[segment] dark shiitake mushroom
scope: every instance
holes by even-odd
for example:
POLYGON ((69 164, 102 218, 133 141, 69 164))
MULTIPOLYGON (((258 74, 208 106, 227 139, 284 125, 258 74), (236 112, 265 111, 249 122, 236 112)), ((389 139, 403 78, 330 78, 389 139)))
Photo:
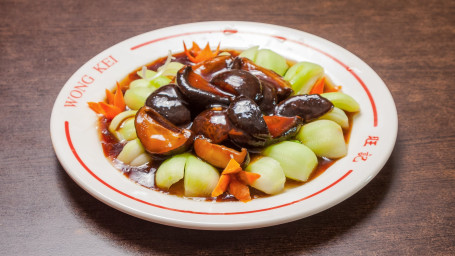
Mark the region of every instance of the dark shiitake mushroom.
POLYGON ((258 105, 263 113, 267 115, 273 113, 274 109, 278 102, 277 101, 277 96, 275 87, 267 81, 264 80, 261 82, 262 86, 262 97, 260 101, 259 100, 258 105))
POLYGON ((211 164, 216 167, 224 169, 227 165, 231 158, 234 158, 240 165, 247 159, 248 151, 243 147, 240 152, 228 147, 212 143, 206 139, 200 138, 196 138, 194 142, 194 149, 197 156, 211 164))
POLYGON ((306 122, 310 121, 319 117, 331 110, 333 108, 333 104, 328 100, 324 98, 317 94, 310 95, 299 95, 293 96, 284 100, 277 105, 275 109, 275 113, 276 115, 292 117, 295 116, 300 116, 306 122))
POLYGON ((252 136, 258 138, 264 139, 269 137, 270 135, 265 122, 261 111, 258 105, 251 99, 244 96, 239 96, 234 99, 231 103, 227 111, 228 115, 234 126, 246 132, 252 136))
POLYGON ((262 98, 262 88, 261 83, 258 78, 247 71, 234 69, 220 73, 216 75, 211 79, 210 83, 219 88, 229 93, 237 96, 240 95, 245 96, 257 102, 262 98))
POLYGON ((266 141, 270 139, 271 137, 259 106, 251 99, 243 96, 239 96, 232 101, 227 111, 229 117, 234 127, 229 133, 229 137, 233 143, 240 146, 244 146, 249 148, 254 147, 261 147, 265 145, 266 141))
POLYGON ((233 127, 227 115, 227 109, 222 107, 214 107, 216 108, 209 109, 202 112, 197 116, 196 116, 194 120, 191 128, 193 132, 197 135, 201 135, 208 139, 214 143, 219 144, 228 139, 228 133, 233 127))
POLYGON ((233 143, 239 146, 243 146, 251 149, 263 147, 295 136, 303 122, 302 118, 298 116, 294 116, 290 117, 274 115, 270 116, 263 116, 259 108, 251 99, 241 96, 233 101, 228 109, 228 115, 234 127, 233 129, 229 131, 229 137, 233 143))
POLYGON ((153 92, 147 99, 145 105, 150 107, 157 111, 161 115, 175 125, 182 125, 191 122, 191 115, 190 111, 187 107, 182 95, 175 84, 168 84, 170 85, 163 86, 153 92))
POLYGON ((200 75, 194 72, 191 66, 186 66, 179 70, 176 77, 178 90, 180 90, 190 105, 196 106, 200 108, 206 108, 207 106, 220 105, 229 105, 230 99, 233 95, 225 92, 216 87, 212 85, 200 75))
POLYGON ((238 57, 234 60, 233 67, 248 71, 252 74, 259 78, 260 82, 267 81, 275 87, 277 96, 278 96, 278 100, 282 100, 288 97, 293 91, 290 84, 279 75, 276 73, 268 69, 259 66, 247 58, 238 57))
POLYGON ((194 136, 191 130, 180 128, 174 125, 152 108, 147 106, 144 106, 138 110, 135 119, 135 127, 137 136, 147 152, 156 155, 165 155, 181 153, 187 150, 194 140, 194 136))
POLYGON ((265 146, 266 146, 268 141, 271 140, 271 137, 262 139, 256 138, 242 130, 233 128, 229 133, 229 138, 230 140, 235 146, 240 147, 246 147, 249 151, 253 152, 258 153, 262 150, 259 149, 265 146))
POLYGON ((210 81, 216 74, 229 70, 231 70, 232 65, 234 61, 234 58, 230 56, 218 56, 208 60, 196 64, 192 66, 192 70, 197 74, 203 77, 205 80, 210 81))

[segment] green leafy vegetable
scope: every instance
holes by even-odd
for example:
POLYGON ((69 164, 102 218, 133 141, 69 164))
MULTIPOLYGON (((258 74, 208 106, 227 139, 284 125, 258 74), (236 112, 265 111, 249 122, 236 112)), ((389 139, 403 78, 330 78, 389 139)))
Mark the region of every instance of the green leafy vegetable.
POLYGON ((256 58, 254 62, 258 65, 271 70, 282 76, 285 74, 289 67, 285 58, 282 56, 271 50, 267 49, 262 49, 257 52, 256 58))
POLYGON ((282 76, 286 73, 286 71, 289 67, 285 58, 277 53, 269 49, 260 49, 260 51, 258 46, 254 46, 242 52, 239 56, 241 57, 245 57, 251 60, 256 64, 262 67, 272 70, 278 74, 282 76))
POLYGON ((185 167, 189 154, 187 153, 176 155, 164 161, 159 167, 156 173, 155 180, 157 186, 162 189, 168 189, 175 183, 184 178, 185 167))
POLYGON ((124 147, 116 159, 126 164, 129 164, 138 157, 142 154, 146 152, 145 151, 140 141, 136 137, 136 139, 129 141, 124 147))
POLYGON ((324 93, 320 95, 330 101, 331 101, 334 106, 346 111, 351 112, 356 112, 360 110, 360 107, 358 103, 350 96, 346 94, 339 92, 330 92, 328 93, 324 93))
POLYGON ((210 196, 217 184, 219 179, 219 173, 214 167, 192 155, 187 158, 185 169, 184 182, 184 186, 185 196, 192 197, 203 197, 210 196))
MULTIPOLYGON (((136 73, 141 77, 141 79, 137 79, 131 82, 129 87, 130 89, 138 87, 154 87, 155 89, 168 84, 172 81, 171 79, 165 76, 161 75, 162 73, 166 71, 167 70, 159 71, 158 73, 154 71, 146 69, 145 65, 141 70, 136 73)), ((171 72, 173 71, 168 71, 171 72)))
POLYGON ((153 160, 152 159, 150 155, 148 153, 144 152, 135 158, 135 159, 131 161, 129 165, 134 166, 140 166, 148 163, 153 160))
POLYGON ((311 149, 317 156, 331 158, 333 159, 342 157, 347 154, 347 147, 344 138, 342 129, 340 125, 333 121, 327 120, 316 120, 316 121, 303 125, 296 137, 300 141, 311 149))
POLYGON ((131 88, 126 91, 124 97, 125 103, 130 109, 137 110, 143 106, 144 106, 146 100, 149 95, 155 91, 155 87, 133 87, 135 88, 131 88))
POLYGON ((335 107, 333 109, 317 119, 322 120, 329 120, 333 121, 337 123, 344 129, 350 128, 349 127, 349 121, 348 117, 344 111, 339 108, 335 107))
POLYGON ((316 81, 324 76, 324 69, 319 65, 314 63, 308 62, 299 62, 289 68, 284 76, 285 80, 289 81, 296 95, 297 94, 308 94, 311 90, 316 81))
POLYGON ((274 159, 279 162, 284 172, 286 177, 296 180, 301 181, 306 181, 309 177, 312 172, 318 164, 318 160, 316 156, 311 149, 304 145, 300 143, 288 141, 285 141, 272 145, 268 147, 263 151, 263 155, 268 156, 274 159))
POLYGON ((255 62, 257 53, 259 48, 259 46, 254 46, 252 47, 251 47, 239 54, 241 55, 238 56, 247 58, 254 62, 255 62))
POLYGON ((247 166, 246 171, 249 172, 260 174, 260 177, 253 183, 250 185, 253 187, 268 194, 277 194, 283 190, 286 179, 284 172, 279 162, 274 159, 270 157, 261 157, 254 161, 247 166))
POLYGON ((131 117, 125 120, 117 131, 117 138, 120 140, 125 140, 129 141, 134 139, 138 137, 137 136, 134 123, 135 121, 134 117, 131 117))
POLYGON ((164 66, 164 65, 159 68, 158 69, 159 72, 162 72, 161 76, 170 76, 175 77, 177 73, 184 65, 178 62, 171 62, 166 66, 164 66))
POLYGON ((135 117, 137 111, 133 110, 128 110, 130 111, 126 111, 122 112, 114 117, 109 126, 108 129, 118 140, 131 140, 137 137, 136 134, 134 126, 134 115, 135 117))

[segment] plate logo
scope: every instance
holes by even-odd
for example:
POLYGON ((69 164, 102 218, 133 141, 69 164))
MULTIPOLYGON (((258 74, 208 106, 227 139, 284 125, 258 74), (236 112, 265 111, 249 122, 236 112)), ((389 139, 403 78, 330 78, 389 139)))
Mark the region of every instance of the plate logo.
POLYGON ((77 107, 78 100, 83 96, 89 86, 94 83, 97 74, 102 74, 117 63, 119 61, 111 55, 103 59, 91 68, 96 71, 95 75, 84 74, 77 82, 75 86, 73 86, 64 104, 64 107, 77 107))

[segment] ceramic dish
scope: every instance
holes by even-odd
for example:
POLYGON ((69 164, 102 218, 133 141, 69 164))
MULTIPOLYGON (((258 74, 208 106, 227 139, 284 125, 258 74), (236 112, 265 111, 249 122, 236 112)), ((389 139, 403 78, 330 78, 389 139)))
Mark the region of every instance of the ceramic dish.
POLYGON ((125 213, 150 221, 172 226, 196 229, 227 230, 256 228, 279 224, 303 218, 322 211, 343 201, 365 186, 382 168, 391 154, 396 139, 398 122, 394 102, 386 86, 380 78, 368 65, 348 51, 322 38, 297 30, 268 24, 226 21, 222 22, 208 22, 180 25, 156 30, 131 38, 113 46, 94 57, 75 72, 63 87, 55 102, 51 119, 51 137, 56 154, 63 167, 75 182, 92 195, 103 202, 125 213), (160 57, 166 56, 168 51, 183 52, 183 40, 189 45, 193 40, 203 46, 208 42, 213 46, 221 44, 221 48, 245 49, 255 45, 273 50, 289 59, 300 61, 310 61, 321 65, 336 84, 343 86, 343 91, 357 100, 362 109, 354 118, 347 156, 338 161, 317 178, 303 185, 270 197, 255 199, 247 203, 237 202, 212 202, 191 200, 151 190, 134 183, 113 167, 103 154, 96 126, 98 118, 94 112, 88 108, 87 102, 104 100, 106 88, 110 90, 130 72, 160 57))

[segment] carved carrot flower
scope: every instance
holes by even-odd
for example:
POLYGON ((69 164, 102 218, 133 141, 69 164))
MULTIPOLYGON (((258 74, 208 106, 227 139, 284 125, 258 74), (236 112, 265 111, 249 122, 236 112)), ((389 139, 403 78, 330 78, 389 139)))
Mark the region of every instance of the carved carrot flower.
POLYGON ((120 86, 120 85, 117 81, 117 89, 115 93, 115 94, 110 91, 106 89, 106 91, 107 103, 103 102, 88 102, 89 107, 98 114, 102 114, 103 115, 107 118, 109 119, 113 119, 116 115, 124 111, 126 106, 120 86))
POLYGON ((215 52, 211 51, 209 43, 208 42, 206 46, 202 51, 201 49, 198 45, 198 44, 193 41, 192 46, 193 47, 188 50, 185 43, 183 42, 185 53, 189 60, 194 63, 198 63, 212 58, 218 55, 220 47, 219 43, 218 46, 215 52))
POLYGON ((251 200, 250 192, 248 185, 251 185, 256 179, 260 178, 260 174, 249 172, 244 171, 236 160, 232 158, 222 173, 216 187, 212 192, 212 197, 216 197, 222 194, 227 190, 231 194, 237 199, 243 202, 247 202, 251 200))

